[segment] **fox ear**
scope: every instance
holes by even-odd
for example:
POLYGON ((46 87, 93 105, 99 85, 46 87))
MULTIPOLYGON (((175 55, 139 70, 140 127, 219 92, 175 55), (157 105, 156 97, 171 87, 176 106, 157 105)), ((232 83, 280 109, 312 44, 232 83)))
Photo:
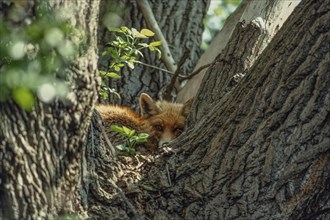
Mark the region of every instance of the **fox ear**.
POLYGON ((139 100, 140 104, 141 115, 145 117, 150 117, 154 115, 158 114, 158 110, 157 106, 153 100, 148 94, 144 93, 143 92, 140 96, 139 100))
POLYGON ((183 104, 182 114, 183 114, 186 118, 192 106, 194 99, 192 98, 190 99, 183 104))

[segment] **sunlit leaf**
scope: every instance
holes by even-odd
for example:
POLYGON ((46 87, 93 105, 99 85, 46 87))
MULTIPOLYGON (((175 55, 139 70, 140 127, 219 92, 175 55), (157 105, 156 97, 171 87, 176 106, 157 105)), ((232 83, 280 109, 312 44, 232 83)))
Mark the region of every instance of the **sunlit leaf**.
POLYGON ((24 109, 29 111, 30 110, 33 108, 35 100, 34 101, 34 96, 31 91, 26 88, 22 87, 18 87, 13 90, 13 97, 16 103, 24 109))
POLYGON ((120 71, 120 67, 117 65, 115 66, 114 67, 115 71, 119 72, 120 71))
POLYGON ((161 45, 161 41, 158 41, 150 43, 150 46, 157 47, 155 46, 160 46, 161 45))
POLYGON ((124 126, 122 128, 125 133, 125 134, 130 135, 132 130, 124 126))
POLYGON ((155 49, 156 48, 151 45, 149 45, 149 47, 150 51, 154 51, 155 49))
POLYGON ((105 76, 107 73, 107 72, 100 70, 99 72, 101 76, 105 76))
POLYGON ((145 48, 149 46, 148 44, 144 43, 138 43, 138 45, 144 47, 145 48))
POLYGON ((141 133, 137 136, 139 136, 139 138, 145 138, 145 139, 149 137, 149 134, 145 133, 141 133))
POLYGON ((123 151, 127 150, 127 148, 125 144, 119 144, 115 146, 118 150, 123 151))
POLYGON ((136 50, 135 53, 140 55, 140 56, 144 57, 142 53, 138 50, 136 50))
POLYGON ((128 61, 126 62, 129 68, 134 69, 134 62, 128 61))
POLYGON ((123 127, 122 127, 115 125, 111 125, 111 130, 115 132, 121 133, 125 132, 124 131, 123 127))
POLYGON ((144 35, 139 32, 134 28, 131 29, 133 34, 136 38, 146 38, 148 37, 144 35))
POLYGON ((114 72, 110 72, 106 73, 106 76, 109 77, 116 79, 119 79, 121 76, 114 72))
POLYGON ((156 52, 157 50, 158 58, 161 59, 162 53, 160 52, 162 51, 157 48, 155 48, 156 52))
POLYGON ((148 29, 142 29, 140 33, 146 36, 150 37, 155 35, 155 33, 148 29))

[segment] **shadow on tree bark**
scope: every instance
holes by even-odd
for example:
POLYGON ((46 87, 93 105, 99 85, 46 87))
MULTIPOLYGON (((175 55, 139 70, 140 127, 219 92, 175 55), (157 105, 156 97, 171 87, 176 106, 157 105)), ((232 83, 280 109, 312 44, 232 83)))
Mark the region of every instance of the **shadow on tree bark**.
MULTIPOLYGON (((328 208, 330 204, 329 195, 330 125, 329 108, 330 104, 329 47, 329 26, 330 14, 324 1, 304 1, 295 10, 273 40, 263 52, 253 66, 246 69, 245 76, 231 87, 230 81, 245 60, 244 53, 253 47, 247 44, 238 63, 228 57, 216 59, 213 65, 208 71, 203 81, 192 111, 187 132, 172 143, 173 151, 160 154, 153 160, 145 163, 142 170, 143 181, 138 181, 133 185, 134 191, 125 187, 125 196, 129 203, 118 195, 113 198, 108 197, 105 205, 100 201, 98 205, 108 210, 107 214, 114 214, 119 218, 184 219, 300 219, 308 217, 322 219, 329 217, 328 208)), ((117 191, 108 181, 100 182, 104 193, 117 191)), ((100 170, 103 179, 110 179, 115 182, 114 172, 107 170, 100 170)), ((236 30, 238 34, 250 25, 239 25, 236 30)), ((236 45, 228 43, 227 51, 234 50, 236 45)), ((101 212, 94 212, 95 215, 102 215, 101 212)), ((120 165, 110 165, 113 169, 120 165)))

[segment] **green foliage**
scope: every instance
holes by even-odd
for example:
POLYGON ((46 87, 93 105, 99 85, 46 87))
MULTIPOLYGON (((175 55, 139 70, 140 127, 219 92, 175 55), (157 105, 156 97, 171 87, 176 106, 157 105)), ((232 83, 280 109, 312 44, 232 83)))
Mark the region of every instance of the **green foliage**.
POLYGON ((119 127, 121 126, 112 125, 111 127, 112 131, 113 131, 119 134, 124 137, 125 137, 126 141, 122 144, 116 145, 116 148, 120 150, 124 156, 134 156, 138 153, 136 149, 136 145, 138 144, 147 142, 148 140, 149 135, 146 133, 135 134, 135 130, 132 130, 124 126, 119 127))
POLYGON ((77 49, 80 43, 82 33, 70 26, 67 21, 58 19, 55 14, 42 7, 36 7, 40 10, 36 12, 36 16, 33 20, 29 20, 28 24, 15 25, 0 15, 0 52, 1 56, 0 65, 0 102, 12 99, 20 106, 26 110, 31 110, 37 97, 43 102, 50 102, 56 97, 63 97, 68 90, 66 83, 66 77, 65 70, 77 53, 77 49))
POLYGON ((157 41, 149 43, 145 42, 146 39, 155 35, 152 31, 147 29, 143 29, 139 32, 134 28, 121 27, 109 30, 114 34, 114 40, 109 43, 108 44, 105 50, 102 54, 103 56, 108 55, 110 56, 110 63, 108 72, 102 71, 100 73, 102 80, 101 90, 100 93, 104 100, 105 98, 106 100, 108 92, 113 93, 120 97, 118 93, 116 93, 114 89, 108 88, 105 83, 104 83, 106 79, 110 78, 117 79, 121 76, 118 74, 123 67, 127 65, 129 68, 134 69, 134 64, 138 61, 139 55, 143 57, 142 50, 144 49, 148 49, 151 51, 155 51, 158 53, 158 57, 161 58, 161 51, 157 47, 161 45, 161 41, 157 41))
POLYGON ((240 4, 241 0, 221 0, 219 1, 211 1, 209 9, 204 19, 204 23, 205 27, 203 35, 202 46, 201 44, 202 49, 207 49, 207 48, 214 37, 217 33, 223 26, 227 18, 237 7, 240 4))

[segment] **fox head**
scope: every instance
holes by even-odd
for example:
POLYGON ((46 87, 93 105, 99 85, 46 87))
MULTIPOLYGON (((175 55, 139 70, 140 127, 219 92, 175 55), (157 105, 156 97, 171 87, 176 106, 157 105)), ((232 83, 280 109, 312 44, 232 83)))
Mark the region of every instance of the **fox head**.
POLYGON ((141 115, 148 120, 152 128, 152 135, 157 139, 158 143, 158 147, 161 147, 177 137, 184 131, 184 125, 186 117, 192 105, 192 99, 183 104, 176 103, 172 103, 165 101, 154 101, 150 96, 145 93, 142 93, 139 101, 140 103, 141 115))

